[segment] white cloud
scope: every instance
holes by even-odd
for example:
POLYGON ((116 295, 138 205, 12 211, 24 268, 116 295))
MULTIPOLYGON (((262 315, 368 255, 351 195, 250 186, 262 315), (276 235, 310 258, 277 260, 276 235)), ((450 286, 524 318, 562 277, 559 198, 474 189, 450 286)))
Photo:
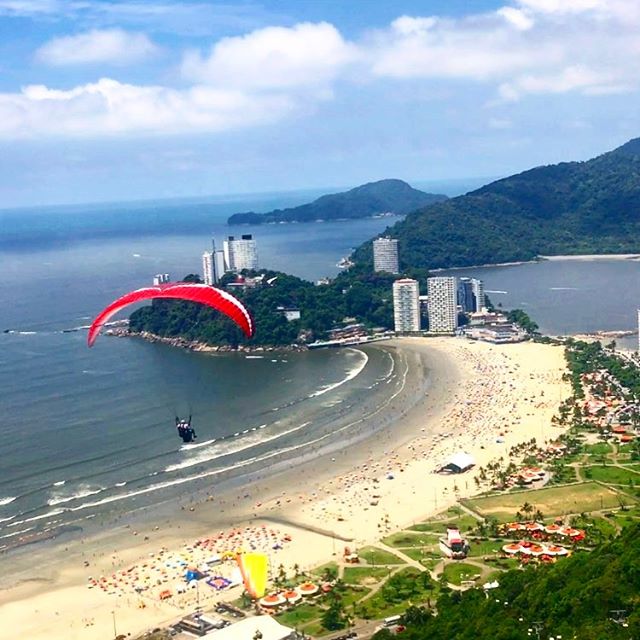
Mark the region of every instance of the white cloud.
POLYGON ((0 94, 0 138, 23 138, 49 136, 93 137, 126 133, 143 134, 167 134, 200 131, 216 132, 272 122, 289 114, 296 106, 285 96, 252 96, 233 90, 222 90, 200 85, 182 91, 158 86, 134 86, 107 78, 69 90, 53 90, 41 85, 32 85, 24 88, 20 93, 0 94))
POLYGON ((190 52, 185 56, 182 67, 183 75, 189 80, 252 90, 278 90, 299 87, 326 87, 354 56, 355 49, 345 41, 335 27, 327 23, 302 23, 290 28, 272 27, 257 30, 244 36, 222 39, 212 47, 210 54, 206 58, 197 52, 190 52))
POLYGON ((578 92, 588 96, 636 90, 640 85, 640 43, 637 36, 640 26, 640 3, 627 0, 514 0, 514 4, 506 5, 493 12, 467 15, 456 19, 413 16, 403 16, 392 22, 389 28, 373 33, 364 45, 373 75, 382 78, 425 80, 436 79, 464 80, 497 86, 501 99, 516 100, 527 94, 578 92))
POLYGON ((158 49, 144 33, 132 33, 119 29, 109 29, 107 30, 92 30, 88 32, 75 35, 56 38, 46 43, 37 50, 36 57, 41 61, 47 64, 56 66, 107 63, 121 65, 145 59, 157 53, 158 49))

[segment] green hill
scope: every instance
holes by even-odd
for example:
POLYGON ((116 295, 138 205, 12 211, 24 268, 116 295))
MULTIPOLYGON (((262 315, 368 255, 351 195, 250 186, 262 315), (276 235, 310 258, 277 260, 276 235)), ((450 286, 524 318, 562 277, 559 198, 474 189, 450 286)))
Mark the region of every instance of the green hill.
POLYGON ((253 212, 233 214, 228 220, 229 225, 289 222, 309 222, 319 220, 328 220, 362 218, 390 212, 397 214, 404 214, 426 205, 445 200, 447 196, 427 193, 414 189, 408 183, 395 179, 388 179, 365 184, 345 192, 325 195, 310 203, 291 208, 279 209, 263 214, 253 212))
MULTIPOLYGON (((423 268, 437 268, 528 260, 547 254, 640 253, 640 139, 635 139, 612 151, 585 162, 572 162, 540 167, 494 182, 467 194, 423 208, 410 214, 384 233, 400 239, 401 260, 403 264, 423 268)), ((371 262, 371 246, 369 242, 357 249, 356 260, 365 264, 371 262)))
MULTIPOLYGON (((462 593, 447 591, 437 600, 437 616, 415 606, 406 617, 407 630, 402 634, 407 640, 515 640, 521 638, 553 638, 591 640, 612 640, 638 638, 640 633, 640 525, 636 524, 627 529, 620 537, 590 553, 578 552, 554 565, 511 571, 499 577, 499 587, 485 594, 479 589, 472 589, 462 593)), ((376 634, 379 639, 389 637, 387 631, 376 634)))

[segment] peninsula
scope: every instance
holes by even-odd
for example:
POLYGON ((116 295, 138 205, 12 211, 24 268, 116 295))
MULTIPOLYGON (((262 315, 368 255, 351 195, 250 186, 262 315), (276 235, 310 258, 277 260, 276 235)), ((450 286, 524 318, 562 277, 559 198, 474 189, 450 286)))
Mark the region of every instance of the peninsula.
POLYGON ((228 225, 296 222, 306 222, 363 218, 387 214, 403 215, 427 205, 446 200, 447 195, 427 193, 413 188, 406 182, 396 179, 386 179, 365 184, 344 192, 324 195, 310 203, 291 208, 277 209, 267 213, 250 212, 233 214, 228 220, 228 225))

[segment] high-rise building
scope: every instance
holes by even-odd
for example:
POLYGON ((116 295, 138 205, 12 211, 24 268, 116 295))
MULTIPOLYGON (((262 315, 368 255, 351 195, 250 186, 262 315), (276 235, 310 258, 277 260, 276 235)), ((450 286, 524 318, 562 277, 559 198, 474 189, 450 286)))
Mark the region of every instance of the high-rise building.
POLYGON ((427 279, 429 331, 437 333, 450 333, 455 331, 458 325, 457 310, 457 282, 455 277, 433 277, 427 279))
POLYGON ((155 274, 153 278, 153 285, 156 286, 169 283, 170 281, 170 276, 167 272, 163 274, 155 274))
POLYGON ((420 315, 419 292, 419 285, 417 281, 412 279, 399 279, 394 282, 393 287, 394 319, 395 331, 398 333, 408 333, 420 331, 420 315))
POLYGON ((202 256, 202 265, 203 281, 205 285, 213 286, 215 283, 214 252, 205 251, 202 256))
POLYGON ((484 284, 482 280, 477 279, 473 278, 471 281, 473 294, 475 303, 475 307, 474 311, 479 312, 485 307, 485 301, 484 284))
POLYGON ((457 296, 457 303, 463 312, 480 312, 485 305, 484 286, 482 281, 478 279, 466 277, 462 277, 458 279, 457 296))
POLYGON ((239 240, 233 236, 229 236, 223 243, 225 270, 238 273, 245 269, 250 270, 256 270, 258 267, 258 263, 256 243, 251 234, 243 234, 239 240))
POLYGON ((383 271, 395 274, 399 273, 398 240, 387 237, 382 237, 373 241, 373 249, 374 271, 378 272, 383 271))

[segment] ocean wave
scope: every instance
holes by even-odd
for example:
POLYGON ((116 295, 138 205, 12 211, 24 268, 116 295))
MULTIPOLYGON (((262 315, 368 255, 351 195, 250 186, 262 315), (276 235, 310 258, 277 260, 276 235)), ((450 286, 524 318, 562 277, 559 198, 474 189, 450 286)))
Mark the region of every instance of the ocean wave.
POLYGON ((53 483, 53 486, 60 486, 64 485, 66 481, 65 480, 61 480, 63 481, 60 481, 53 483))
POLYGON ((53 506, 80 499, 103 492, 104 488, 93 489, 87 488, 81 490, 74 494, 64 496, 60 495, 54 496, 48 500, 47 504, 50 506, 53 506))
POLYGON ((550 287, 551 292, 552 291, 577 291, 580 290, 576 287, 550 287))
POLYGON ((9 504, 16 500, 15 496, 11 497, 6 497, 0 498, 0 506, 4 506, 9 504))
POLYGON ((15 515, 4 518, 0 518, 0 523, 5 522, 7 522, 13 520, 15 517, 15 515))
POLYGON ((15 521, 7 525, 8 528, 13 527, 43 519, 51 517, 64 513, 69 509, 58 508, 33 517, 15 521))
POLYGON ((350 350, 355 353, 360 354, 360 361, 348 371, 346 376, 340 381, 322 388, 307 396, 311 398, 317 397, 334 390, 358 376, 364 369, 368 361, 368 356, 365 352, 357 350, 350 350))
POLYGON ((503 290, 487 290, 486 288, 485 293, 498 294, 504 294, 504 295, 508 294, 508 292, 503 290))
POLYGON ((166 467, 164 471, 167 473, 191 467, 223 457, 244 451, 251 448, 270 442, 300 430, 308 426, 312 422, 307 421, 298 426, 292 428, 275 434, 267 438, 263 438, 258 436, 245 438, 235 443, 229 443, 226 447, 223 445, 216 445, 214 449, 208 451, 204 450, 198 455, 192 457, 185 461, 166 467))
POLYGON ((28 527, 28 528, 13 532, 12 533, 1 536, 0 535, 0 539, 4 539, 16 536, 25 533, 34 529, 34 527, 28 527))

